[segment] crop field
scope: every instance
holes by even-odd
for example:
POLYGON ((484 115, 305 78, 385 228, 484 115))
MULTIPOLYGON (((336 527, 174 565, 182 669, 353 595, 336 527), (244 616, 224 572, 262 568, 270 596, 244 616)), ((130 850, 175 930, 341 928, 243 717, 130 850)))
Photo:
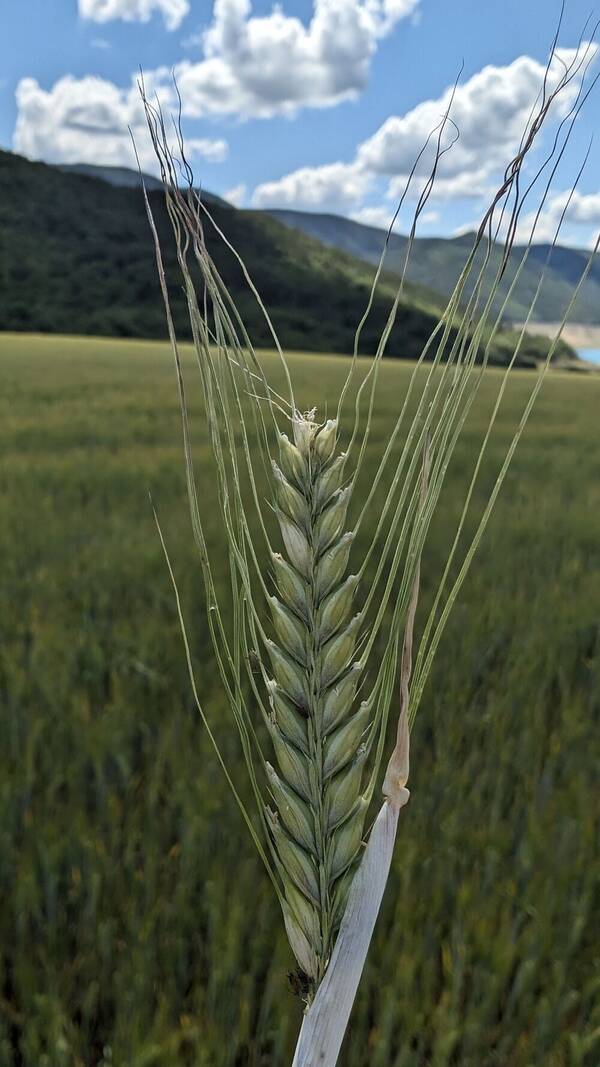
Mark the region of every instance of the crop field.
MULTIPOLYGON (((288 1067, 302 1014, 286 976, 293 966, 275 896, 219 770, 193 703, 171 586, 151 511, 149 492, 161 518, 187 617, 201 699, 229 761, 242 778, 244 765, 211 655, 200 571, 193 547, 186 499, 177 393, 170 353, 164 344, 4 335, 0 345, 0 1067, 288 1067)), ((411 801, 403 812, 392 874, 339 1067, 595 1067, 600 1061, 600 985, 594 916, 600 876, 594 799, 600 695, 600 457, 597 434, 600 376, 550 373, 439 651, 412 736, 411 801)), ((423 608, 431 596, 500 373, 490 370, 452 466, 423 562, 423 608)), ((474 506, 480 511, 533 382, 532 371, 513 375, 485 463, 474 506)), ((290 357, 303 402, 330 407, 345 360, 314 355, 290 357)), ((380 397, 369 454, 373 467, 407 386, 411 366, 392 360, 382 368, 380 397)), ((209 536, 218 552, 220 529, 208 448, 201 427, 196 431, 196 477, 209 536)), ((192 387, 192 414, 202 414, 192 387)), ((217 580, 228 580, 224 557, 217 580)))

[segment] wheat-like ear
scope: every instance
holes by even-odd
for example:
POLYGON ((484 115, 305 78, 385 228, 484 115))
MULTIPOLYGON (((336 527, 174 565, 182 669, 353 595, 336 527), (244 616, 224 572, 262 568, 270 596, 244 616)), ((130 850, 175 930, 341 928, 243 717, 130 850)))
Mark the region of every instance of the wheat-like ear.
MULTIPOLYGON (((334 419, 297 408, 291 374, 268 315, 244 265, 191 184, 181 190, 160 109, 141 92, 162 175, 188 309, 214 461, 230 578, 229 597, 216 584, 196 492, 184 376, 171 313, 158 236, 147 195, 145 200, 152 229, 175 362, 183 420, 184 449, 192 523, 202 569, 216 663, 239 735, 256 803, 255 821, 243 811, 280 901, 290 945, 302 973, 308 1007, 295 1060, 297 1067, 335 1063, 387 878, 399 811, 408 798, 408 732, 449 612, 464 579, 560 335, 550 349, 453 586, 447 587, 473 489, 507 381, 504 376, 465 497, 465 505, 418 652, 411 682, 412 648, 421 554, 456 444, 477 396, 491 345, 528 253, 513 268, 510 254, 522 206, 535 184, 522 188, 523 164, 558 95, 575 82, 578 89, 535 180, 542 184, 540 211, 588 90, 584 83, 593 53, 583 44, 569 64, 556 62, 554 50, 518 151, 488 209, 448 306, 424 349, 374 473, 365 469, 379 370, 403 291, 404 272, 378 347, 355 391, 353 417, 345 412, 351 381, 359 372, 359 338, 381 272, 378 268, 334 419), (284 380, 283 395, 275 391, 206 245, 205 228, 234 255, 272 333, 284 380), (380 783, 387 725, 396 703, 400 675, 400 713, 395 746, 383 781, 384 803, 368 835, 365 831, 367 809, 380 783), (357 535, 371 520, 371 535, 362 558, 357 556, 357 535), (501 311, 491 318, 499 284, 509 280, 501 311), (502 256, 497 270, 491 269, 493 243, 501 237, 502 256), (374 513, 375 494, 386 485, 384 504, 374 513), (275 531, 265 512, 265 494, 276 520, 275 531), (411 421, 406 425, 412 399, 417 401, 411 421)), ((417 206, 415 223, 433 187, 451 117, 447 111, 436 134, 430 175, 417 206)), ((184 143, 175 124, 185 174, 184 143)), ((519 354, 520 336, 507 375, 519 354)))
POLYGON ((363 666, 355 656, 360 634, 360 616, 352 614, 358 578, 345 575, 353 536, 344 528, 353 486, 339 486, 344 472, 343 457, 336 456, 337 424, 332 419, 319 426, 311 412, 292 417, 293 441, 283 434, 280 439, 280 465, 275 467, 276 509, 287 559, 273 558, 278 596, 269 597, 275 640, 266 643, 274 678, 268 680, 270 712, 267 719, 279 773, 268 765, 268 779, 273 802, 267 813, 279 861, 287 907, 283 910, 290 943, 304 972, 315 985, 320 981, 330 957, 332 942, 342 916, 353 865, 359 853, 367 805, 360 793, 363 760, 360 753, 372 719, 372 706, 365 700, 356 708, 356 697, 363 666))

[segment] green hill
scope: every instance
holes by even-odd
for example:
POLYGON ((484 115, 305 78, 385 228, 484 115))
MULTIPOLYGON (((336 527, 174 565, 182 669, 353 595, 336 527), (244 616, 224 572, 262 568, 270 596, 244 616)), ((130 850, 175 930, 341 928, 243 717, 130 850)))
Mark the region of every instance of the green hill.
MULTIPOLYGON (((589 254, 586 250, 558 246, 551 250, 549 244, 534 244, 531 249, 527 261, 507 308, 506 317, 513 322, 525 321, 547 258, 550 253, 546 274, 535 308, 534 320, 541 323, 560 321, 567 308, 575 286, 583 271, 589 254)), ((386 235, 384 230, 359 223, 341 216, 273 208, 268 213, 277 220, 326 244, 349 253, 372 264, 378 263, 386 235)), ((413 283, 435 287, 441 294, 450 294, 459 276, 473 241, 473 234, 465 234, 455 238, 417 238, 413 246, 407 276, 413 283)), ((592 264, 589 275, 578 297, 571 316, 572 321, 588 324, 600 324, 600 259, 592 264)), ((403 266, 407 243, 406 235, 393 234, 390 240, 386 261, 389 271, 399 271, 403 266)), ((515 246, 510 260, 513 272, 524 253, 524 246, 515 246)), ((500 264, 501 250, 498 245, 492 254, 491 266, 500 264)), ((500 305, 506 290, 500 289, 496 307, 500 305)), ((513 276, 510 268, 506 278, 513 276)))
MULTIPOLYGON (((125 167, 79 163, 73 164, 58 164, 56 168, 65 173, 81 174, 99 179, 113 186, 133 188, 139 191, 140 185, 140 176, 138 171, 125 167)), ((143 178, 146 189, 154 191, 163 189, 163 184, 160 179, 145 172, 143 178)), ((228 202, 212 193, 204 191, 203 198, 206 203, 223 207, 232 207, 228 202)))
MULTIPOLYGON (((0 329, 157 338, 165 337, 165 321, 156 272, 152 242, 140 189, 116 183, 120 174, 101 167, 97 177, 33 162, 0 151, 0 329)), ((242 256, 266 304, 284 347, 310 351, 349 352, 352 347, 354 332, 367 301, 374 267, 295 230, 264 213, 239 211, 213 197, 211 205, 216 221, 242 256)), ((425 288, 409 284, 388 347, 388 355, 415 359, 438 319, 443 301, 425 288)), ((238 263, 221 243, 207 235, 210 250, 256 345, 269 345, 270 335, 256 303, 247 289, 238 263)), ((148 192, 163 244, 176 328, 182 337, 190 335, 170 229, 160 188, 148 192)), ((373 353, 381 334, 398 281, 391 274, 383 279, 362 337, 362 353, 373 353)), ((547 352, 548 340, 531 338, 523 348, 522 363, 529 365, 547 352)), ((492 351, 492 361, 501 364, 509 357, 513 339, 504 333, 492 351)), ((568 359, 573 352, 563 345, 560 355, 568 359)))

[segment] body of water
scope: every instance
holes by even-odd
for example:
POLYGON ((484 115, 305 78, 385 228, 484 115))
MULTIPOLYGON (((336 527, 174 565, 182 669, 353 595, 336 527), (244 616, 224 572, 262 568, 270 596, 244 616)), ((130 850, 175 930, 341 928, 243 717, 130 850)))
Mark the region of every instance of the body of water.
POLYGON ((600 348, 579 348, 577 351, 580 358, 596 364, 600 364, 600 348))

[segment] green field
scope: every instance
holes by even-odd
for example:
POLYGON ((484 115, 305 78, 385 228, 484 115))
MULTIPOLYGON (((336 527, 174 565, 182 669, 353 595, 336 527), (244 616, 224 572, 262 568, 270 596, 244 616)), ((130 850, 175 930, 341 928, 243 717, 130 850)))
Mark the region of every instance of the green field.
MULTIPOLYGON (((229 761, 245 772, 210 654, 200 575, 189 532, 176 389, 169 351, 157 343, 0 336, 0 738, 0 1067, 281 1067, 290 1063, 302 1006, 288 988, 286 973, 292 965, 274 895, 215 763, 192 701, 171 589, 147 498, 150 491, 161 515, 189 622, 201 695, 229 761)), ((600 552, 600 463, 597 432, 600 380, 551 372, 444 640, 412 736, 411 802, 402 816, 394 869, 339 1067, 595 1067, 600 1061, 600 984, 592 919, 599 881, 593 794, 598 755, 600 552)), ((425 603, 430 596, 499 373, 490 370, 451 471, 423 565, 425 603)), ((480 508, 532 382, 531 372, 514 374, 475 502, 480 508)), ((305 403, 332 401, 345 361, 311 355, 291 358, 305 403)), ((408 382, 409 365, 387 363, 370 454, 373 463, 408 382)), ((219 547, 213 478, 203 433, 196 434, 199 493, 210 538, 219 547)))

